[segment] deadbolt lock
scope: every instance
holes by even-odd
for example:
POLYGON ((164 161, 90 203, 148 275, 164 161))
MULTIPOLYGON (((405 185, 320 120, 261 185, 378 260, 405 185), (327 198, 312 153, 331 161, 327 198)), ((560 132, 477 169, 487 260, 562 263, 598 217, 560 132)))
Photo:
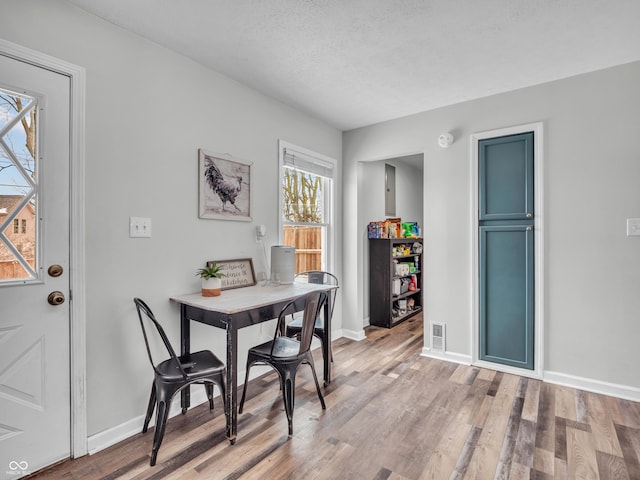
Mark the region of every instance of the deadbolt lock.
POLYGON ((48 274, 52 277, 59 277, 63 272, 63 268, 62 266, 57 264, 52 264, 48 269, 48 274))

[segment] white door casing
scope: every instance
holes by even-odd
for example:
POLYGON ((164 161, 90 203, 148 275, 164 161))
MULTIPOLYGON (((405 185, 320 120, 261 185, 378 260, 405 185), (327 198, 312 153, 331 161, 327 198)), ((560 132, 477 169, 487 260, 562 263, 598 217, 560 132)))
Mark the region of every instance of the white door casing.
POLYGON ((84 249, 83 182, 84 132, 84 69, 0 39, 0 84, 40 98, 42 130, 40 157, 44 157, 39 179, 42 185, 40 220, 43 243, 38 265, 37 280, 29 284, 0 287, 0 478, 15 478, 19 475, 32 472, 61 458, 85 455, 87 447, 85 381, 84 249), (66 300, 62 305, 52 306, 47 301, 48 293, 57 289, 65 294, 66 300), (65 273, 55 279, 47 274, 48 265, 61 264, 65 273))
POLYGON ((484 367, 518 375, 542 379, 544 368, 545 285, 544 279, 545 247, 544 182, 544 128, 541 122, 528 124, 472 134, 470 138, 470 152, 471 232, 471 257, 472 261, 471 296, 471 348, 473 365, 484 367), (479 360, 479 263, 478 247, 479 243, 478 232, 478 142, 483 139, 519 134, 525 132, 534 132, 534 156, 535 160, 534 187, 535 218, 534 229, 534 274, 535 278, 534 321, 535 338, 534 369, 528 370, 479 360))

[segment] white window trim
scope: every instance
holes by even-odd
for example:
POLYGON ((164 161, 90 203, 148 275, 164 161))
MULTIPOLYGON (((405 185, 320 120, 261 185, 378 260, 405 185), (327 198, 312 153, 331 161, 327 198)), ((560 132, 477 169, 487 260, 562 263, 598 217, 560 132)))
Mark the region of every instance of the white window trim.
POLYGON ((284 240, 284 236, 283 232, 284 224, 282 216, 283 203, 282 194, 282 170, 284 166, 284 154, 285 150, 293 151, 307 157, 314 158, 332 165, 333 172, 332 181, 332 185, 330 191, 330 208, 325 213, 328 217, 323 225, 327 225, 327 263, 326 267, 328 271, 335 272, 336 252, 336 243, 335 234, 336 230, 335 221, 336 217, 337 181, 337 160, 319 153, 283 140, 279 139, 278 144, 278 208, 277 212, 278 218, 277 222, 278 226, 278 241, 281 245, 284 240))

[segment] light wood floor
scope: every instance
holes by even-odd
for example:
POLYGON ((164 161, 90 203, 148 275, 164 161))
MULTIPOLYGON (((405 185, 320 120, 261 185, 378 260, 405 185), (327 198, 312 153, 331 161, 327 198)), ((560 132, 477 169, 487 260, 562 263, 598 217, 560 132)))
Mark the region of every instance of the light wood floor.
MULTIPOLYGON (((138 435, 97 454, 66 462, 36 476, 37 480, 54 479, 329 479, 333 480, 470 479, 640 479, 640 404, 493 371, 420 357, 423 341, 421 316, 389 330, 369 327, 366 340, 357 342, 341 339, 334 342, 334 380, 325 390, 327 410, 323 412, 315 393, 309 369, 304 365, 298 375, 293 437, 289 438, 276 374, 268 374, 250 383, 245 412, 239 416, 238 442, 231 447, 224 434, 224 418, 219 400, 212 414, 204 404, 170 420, 156 467, 148 467, 153 431, 138 435)), ((315 364, 322 369, 319 355, 315 364)))

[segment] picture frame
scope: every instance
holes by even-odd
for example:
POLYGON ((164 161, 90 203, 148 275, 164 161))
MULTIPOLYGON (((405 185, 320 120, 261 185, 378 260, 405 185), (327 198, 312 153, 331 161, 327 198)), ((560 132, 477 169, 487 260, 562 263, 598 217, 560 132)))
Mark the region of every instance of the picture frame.
POLYGON ((224 275, 221 279, 222 284, 221 289, 224 290, 256 285, 256 277, 253 263, 251 258, 243 258, 239 259, 223 260, 208 261, 206 266, 210 266, 214 261, 224 275))
POLYGON ((198 148, 199 202, 199 218, 208 219, 244 221, 252 221, 252 205, 251 170, 253 162, 238 159, 226 154, 211 153, 198 148))

